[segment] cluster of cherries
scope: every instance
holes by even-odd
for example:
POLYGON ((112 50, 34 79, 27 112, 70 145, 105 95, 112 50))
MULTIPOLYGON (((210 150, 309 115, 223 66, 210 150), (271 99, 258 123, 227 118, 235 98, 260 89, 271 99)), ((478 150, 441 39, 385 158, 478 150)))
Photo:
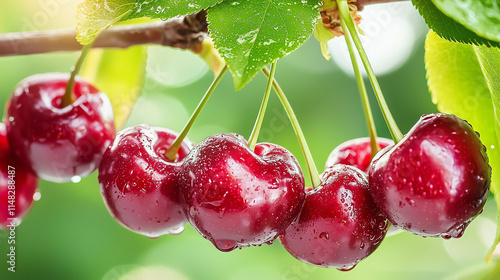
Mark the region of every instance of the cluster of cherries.
MULTIPOLYGON (((73 103, 63 106, 61 101, 68 77, 61 74, 46 74, 31 77, 21 82, 7 106, 5 118, 6 134, 2 131, 0 152, 9 155, 2 157, 1 176, 6 176, 5 165, 16 165, 16 201, 31 199, 36 188, 36 177, 56 182, 68 181, 75 176, 86 176, 99 167, 98 179, 104 202, 115 219, 132 231, 153 238, 166 234, 180 234, 186 221, 221 251, 270 243, 279 238, 285 249, 298 259, 311 264, 348 270, 370 254, 380 245, 391 224, 417 235, 443 238, 460 237, 469 223, 482 211, 489 191, 491 172, 485 148, 481 143, 478 135, 467 122, 449 114, 425 114, 400 142, 394 144, 391 140, 379 138, 378 143, 383 149, 372 158, 370 139, 364 138, 345 142, 332 152, 321 175, 321 184, 313 189, 306 188, 302 171, 295 157, 283 147, 269 143, 259 143, 251 150, 244 138, 235 134, 219 134, 208 137, 195 145, 185 138, 172 159, 166 155, 179 134, 164 128, 142 125, 126 128, 115 135, 111 106, 105 95, 84 81, 76 80, 73 103)), ((0 213, 4 214, 4 182, 0 180, 0 213)), ((19 206, 19 215, 27 209, 19 206)))

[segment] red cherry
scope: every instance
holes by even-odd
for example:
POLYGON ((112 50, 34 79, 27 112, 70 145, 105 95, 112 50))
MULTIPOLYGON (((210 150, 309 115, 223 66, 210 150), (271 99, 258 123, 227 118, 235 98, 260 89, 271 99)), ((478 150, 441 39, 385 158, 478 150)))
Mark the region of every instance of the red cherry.
POLYGON ((306 199, 300 214, 280 238, 282 245, 292 256, 306 263, 327 267, 334 267, 341 270, 350 270, 360 261, 368 256, 379 246, 387 231, 388 222, 376 207, 370 195, 368 188, 368 181, 365 174, 356 168, 346 165, 338 164, 325 170, 321 176, 322 182, 320 186, 307 193, 306 199))
MULTIPOLYGON (((332 166, 336 164, 344 164, 356 167, 357 168, 366 173, 370 164, 372 156, 370 138, 366 137, 367 138, 362 138, 352 139, 345 142, 336 147, 331 153, 328 158, 325 165, 325 169, 332 166)), ((394 144, 392 140, 385 138, 378 137, 377 142, 381 149, 394 144)))
POLYGON ((78 77, 75 82, 74 90, 75 102, 65 107, 61 107, 61 101, 70 74, 52 73, 29 76, 17 86, 10 101, 7 103, 5 121, 9 142, 12 148, 25 165, 31 168, 36 175, 43 179, 55 182, 63 182, 70 181, 73 176, 85 177, 96 169, 106 148, 112 141, 115 134, 112 107, 106 95, 78 77))
POLYGON ((6 135, 5 125, 0 122, 0 228, 6 228, 13 225, 17 226, 30 209, 34 201, 33 198, 37 190, 38 178, 26 168, 20 162, 10 150, 6 135))
POLYGON ((378 207, 382 211, 392 224, 417 235, 448 238, 453 237, 457 238, 461 236, 468 225, 482 210, 489 191, 491 171, 485 149, 476 133, 468 123, 454 115, 444 114, 432 114, 422 116, 405 137, 393 147, 384 149, 374 158, 369 170, 370 190, 378 207))
POLYGON ((205 238, 209 240, 221 251, 229 251, 239 248, 273 242, 278 235, 282 233, 297 216, 303 204, 305 195, 303 174, 295 157, 286 149, 274 144, 264 143, 257 144, 254 151, 250 150, 243 137, 233 134, 219 134, 207 138, 195 146, 184 162, 180 174, 180 183, 181 197, 185 202, 185 210, 188 220, 201 234, 205 238))
POLYGON ((190 151, 192 145, 185 139, 177 153, 177 157, 174 162, 167 159, 164 154, 174 141, 178 134, 172 131, 163 128, 141 125, 125 129, 117 134, 115 141, 106 151, 100 164, 98 179, 100 183, 101 193, 108 209, 115 219, 127 228, 133 231, 153 238, 166 234, 181 234, 186 219, 180 202, 177 184, 178 176, 182 161, 190 151))

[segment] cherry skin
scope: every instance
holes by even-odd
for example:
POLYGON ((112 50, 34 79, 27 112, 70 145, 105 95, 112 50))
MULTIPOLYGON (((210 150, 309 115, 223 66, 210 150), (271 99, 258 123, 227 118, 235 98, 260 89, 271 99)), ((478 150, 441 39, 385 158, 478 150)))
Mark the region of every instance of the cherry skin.
POLYGON ((99 173, 98 178, 103 199, 112 216, 124 226, 133 231, 152 238, 167 234, 180 234, 183 230, 183 225, 187 222, 179 198, 179 192, 177 184, 179 171, 183 160, 187 155, 192 147, 187 138, 183 141, 174 161, 168 160, 164 154, 174 141, 178 134, 165 128, 153 127, 145 125, 141 125, 125 129, 118 133, 113 143, 105 152, 99 167, 99 173))
MULTIPOLYGON (((366 173, 367 173, 371 160, 372 156, 370 138, 366 137, 364 138, 358 138, 349 140, 341 144, 334 149, 329 156, 327 160, 325 165, 325 169, 334 165, 335 164, 344 164, 356 167, 357 168, 366 173)), ((392 140, 385 138, 378 137, 376 140, 381 150, 382 149, 395 143, 392 140)))
POLYGON ((11 151, 8 142, 6 134, 5 125, 0 122, 0 229, 19 225, 24 217, 29 211, 34 201, 34 196, 37 190, 38 180, 34 174, 33 174, 24 166, 20 162, 11 151))
POLYGON ((26 166, 30 167, 39 178, 55 182, 68 182, 73 176, 85 177, 91 173, 97 168, 102 155, 109 144, 113 141, 115 134, 113 111, 111 104, 107 96, 88 83, 77 77, 74 88, 75 102, 62 108, 61 101, 70 74, 54 73, 47 73, 28 77, 19 84, 14 91, 12 98, 8 101, 4 118, 6 126, 9 143, 16 154, 26 166))
POLYGON ((485 148, 471 125, 455 116, 447 114, 431 114, 422 116, 405 137, 393 147, 389 147, 379 152, 373 160, 369 170, 370 190, 377 205, 392 224, 417 235, 424 236, 449 238, 453 237, 457 238, 461 236, 468 225, 482 210, 489 192, 491 172, 485 148))
POLYGON ((203 237, 209 240, 221 251, 230 251, 236 248, 272 243, 289 225, 297 216, 303 204, 305 196, 303 174, 295 157, 284 148, 274 144, 266 143, 260 143, 256 145, 254 151, 250 150, 244 138, 235 134, 218 134, 205 139, 195 146, 183 163, 179 180, 181 196, 185 203, 185 212, 189 221, 203 237))
POLYGON ((332 267, 342 270, 350 270, 360 261, 368 256, 379 246, 387 231, 388 224, 386 219, 375 206, 368 189, 368 181, 365 173, 354 167, 342 164, 338 164, 326 169, 321 175, 322 183, 316 188, 307 193, 304 205, 298 217, 287 229, 284 234, 280 236, 280 240, 285 249, 294 257, 306 263, 326 267, 332 267))

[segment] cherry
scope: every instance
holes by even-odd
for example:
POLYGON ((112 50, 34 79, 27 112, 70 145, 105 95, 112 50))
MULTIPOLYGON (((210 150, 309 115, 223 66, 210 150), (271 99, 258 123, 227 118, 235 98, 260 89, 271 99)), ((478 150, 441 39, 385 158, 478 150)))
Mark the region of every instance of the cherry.
POLYGON ((334 267, 341 270, 350 270, 360 261, 368 256, 379 246, 387 231, 388 222, 374 204, 368 189, 368 181, 366 175, 357 168, 342 164, 338 164, 326 169, 321 175, 322 181, 321 185, 307 193, 304 205, 297 219, 291 224, 280 238, 282 245, 292 256, 306 263, 327 267, 334 267))
POLYGON ((183 226, 186 220, 179 198, 179 194, 177 185, 178 175, 182 161, 187 155, 191 148, 191 144, 185 139, 182 143, 173 162, 165 158, 165 152, 175 140, 177 133, 163 128, 141 125, 125 129, 118 133, 113 143, 105 152, 99 167, 99 173, 98 178, 103 199, 112 216, 123 225, 133 231, 153 238, 166 234, 180 234, 183 230, 183 226))
POLYGON ((73 176, 85 177, 96 169, 106 148, 113 140, 115 133, 112 108, 111 104, 106 95, 88 83, 79 78, 75 79, 74 94, 76 100, 71 104, 62 108, 61 101, 70 74, 52 73, 47 73, 28 77, 19 84, 14 91, 12 98, 7 102, 5 121, 9 143, 16 154, 26 166, 30 167, 37 176, 43 179, 55 182, 63 182, 70 181, 73 176))
POLYGON ((37 190, 38 179, 24 166, 20 162, 11 151, 7 139, 5 125, 0 122, 0 228, 6 228, 13 225, 17 226, 30 209, 34 201, 33 198, 37 190))
POLYGON ((221 251, 230 251, 236 248, 272 243, 278 235, 282 233, 298 215, 304 201, 305 195, 303 174, 295 157, 284 148, 274 144, 266 143, 257 144, 254 151, 250 150, 244 138, 235 134, 218 134, 207 138, 197 144, 186 158, 181 170, 179 183, 181 192, 181 197, 185 202, 185 212, 189 221, 200 233, 203 237, 209 240, 221 251))
POLYGON ((369 170, 370 190, 377 205, 392 224, 417 235, 448 238, 453 237, 457 238, 461 236, 468 225, 482 210, 489 191, 491 171, 485 149, 473 128, 465 121, 453 115, 447 114, 431 114, 422 116, 405 137, 393 147, 389 147, 379 152, 373 160, 369 170))
MULTIPOLYGON (((344 164, 356 167, 362 171, 367 173, 371 160, 372 156, 370 138, 367 137, 363 138, 358 138, 349 140, 341 144, 334 149, 329 156, 326 162, 325 167, 326 168, 333 166, 335 164, 344 164)), ((376 140, 381 149, 394 144, 392 140, 385 138, 378 137, 376 140)))

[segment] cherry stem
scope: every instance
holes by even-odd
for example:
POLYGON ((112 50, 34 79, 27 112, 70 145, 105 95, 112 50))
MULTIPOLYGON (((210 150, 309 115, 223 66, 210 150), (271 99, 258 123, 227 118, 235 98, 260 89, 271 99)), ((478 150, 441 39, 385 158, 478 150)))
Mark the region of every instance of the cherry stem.
POLYGON ((178 150, 181 146, 184 139, 197 118, 206 104, 227 70, 228 68, 226 64, 224 66, 212 83, 203 97, 200 101, 195 110, 181 132, 176 138, 172 144, 165 153, 165 157, 171 161, 175 161, 178 150))
POLYGON ((403 137, 403 136, 396 123, 390 111, 386 102, 379 84, 370 63, 365 51, 362 45, 353 21, 350 15, 347 0, 337 0, 339 12, 341 17, 341 21, 344 21, 346 26, 348 30, 343 30, 346 34, 350 33, 354 42, 367 73, 374 91, 380 108, 384 117, 386 123, 390 132, 395 143, 399 142, 403 137))
MULTIPOLYGON (((321 184, 321 180, 305 138, 298 121, 290 104, 281 88, 275 78, 273 78, 273 87, 279 98, 286 112, 294 130, 297 137, 305 159, 309 175, 310 175, 311 183, 314 188, 321 184)), ((265 66, 262 70, 267 77, 271 77, 268 69, 265 66)))
POLYGON ((261 105, 256 121, 250 136, 249 138, 248 145, 251 150, 255 148, 264 117, 268 102, 272 86, 275 73, 276 67, 277 62, 276 61, 272 63, 271 70, 263 99, 261 105))
MULTIPOLYGON (((349 53, 356 79, 363 107, 365 117, 368 128, 370 140, 371 148, 371 157, 373 158, 380 149, 380 147, 376 141, 377 135, 376 129, 369 101, 369 99, 363 77, 358 64, 350 36, 346 33, 344 37, 348 48, 349 53)), ((343 30, 347 30, 347 27, 344 21, 340 21, 343 30)))
POLYGON ((63 96, 62 95, 61 106, 63 108, 71 104, 75 101, 75 97, 73 93, 75 80, 76 75, 78 74, 85 59, 92 46, 92 44, 88 44, 88 45, 83 46, 80 56, 77 61, 70 75, 70 77, 66 85, 65 92, 63 96))

